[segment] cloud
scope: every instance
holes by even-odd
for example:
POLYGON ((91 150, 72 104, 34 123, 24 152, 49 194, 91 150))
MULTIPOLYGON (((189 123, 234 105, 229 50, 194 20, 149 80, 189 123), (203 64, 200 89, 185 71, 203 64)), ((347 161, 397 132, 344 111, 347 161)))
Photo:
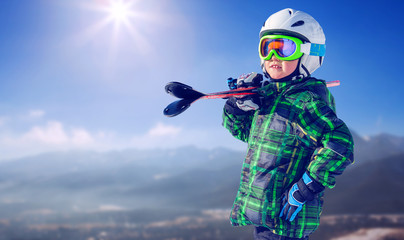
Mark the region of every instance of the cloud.
POLYGON ((7 129, 0 137, 0 152, 2 152, 1 158, 9 158, 18 157, 52 151, 59 151, 75 149, 94 149, 98 147, 108 135, 108 134, 102 132, 92 133, 83 128, 71 127, 66 127, 62 122, 53 120, 40 125, 31 126, 27 132, 19 133, 13 129, 7 129))
POLYGON ((86 146, 90 145, 94 143, 94 139, 91 134, 86 130, 82 128, 72 128, 69 130, 65 129, 62 123, 57 121, 48 121, 45 126, 35 126, 33 127, 19 139, 20 142, 31 143, 35 142, 39 144, 56 145, 81 146, 86 146))
POLYGON ((148 131, 147 135, 151 137, 155 137, 170 136, 174 136, 178 135, 181 131, 182 129, 179 127, 172 126, 164 124, 160 122, 158 124, 148 131))
POLYGON ((177 126, 169 125, 160 122, 156 123, 156 124, 143 134, 132 136, 129 143, 130 147, 139 148, 164 148, 168 147, 173 146, 173 143, 176 143, 178 139, 180 134, 183 130, 182 128, 177 126))
POLYGON ((25 142, 35 142, 49 144, 63 144, 68 143, 69 139, 63 127, 62 123, 55 121, 50 121, 44 126, 35 126, 22 136, 21 140, 25 142))
MULTIPOLYGON (((92 150, 101 151, 116 150, 128 148, 152 148, 168 146, 173 146, 173 144, 168 145, 165 143, 175 143, 178 136, 182 131, 182 128, 162 123, 157 123, 143 134, 134 136, 128 136, 118 135, 117 133, 104 131, 92 132, 82 127, 76 127, 66 126, 60 121, 50 120, 40 124, 36 124, 28 128, 27 131, 20 133, 8 125, 7 134, 0 135, 0 152, 2 152, 1 158, 12 158, 52 151, 62 151, 78 149, 85 150, 92 150)), ((31 116, 43 116, 45 112, 37 111, 31 111, 31 116)))
POLYGON ((45 115, 45 111, 37 109, 33 110, 30 110, 28 114, 28 117, 31 118, 41 118, 45 115))
MULTIPOLYGON (((82 128, 78 128, 76 129, 72 129, 72 133, 71 142, 75 145, 87 145, 95 142, 95 141, 92 135, 86 130, 82 128)), ((100 133, 99 136, 104 135, 104 134, 100 133)))
POLYGON ((166 123, 159 122, 142 135, 133 136, 130 142, 130 147, 145 149, 160 148, 177 148, 177 147, 193 145, 202 148, 212 148, 220 146, 238 149, 244 149, 245 144, 232 137, 223 127, 219 126, 217 128, 211 129, 203 127, 201 128, 194 128, 190 129, 172 125, 164 124, 166 123))
MULTIPOLYGON (((113 150, 121 150, 130 148, 143 149, 168 148, 176 148, 182 146, 194 145, 203 148, 209 148, 217 146, 223 146, 223 143, 228 143, 228 146, 238 146, 234 139, 221 128, 221 131, 217 129, 186 129, 179 126, 158 122, 142 134, 134 135, 127 135, 120 133, 102 130, 95 131, 90 131, 83 127, 77 127, 69 126, 60 121, 53 120, 43 121, 41 119, 41 124, 36 123, 22 133, 8 125, 2 126, 2 133, 0 136, 0 159, 9 159, 38 154, 46 152, 57 151, 82 150, 90 150, 103 152, 113 150)), ((35 116, 43 115, 38 112, 35 116)), ((27 124, 33 124, 32 121, 27 124)))

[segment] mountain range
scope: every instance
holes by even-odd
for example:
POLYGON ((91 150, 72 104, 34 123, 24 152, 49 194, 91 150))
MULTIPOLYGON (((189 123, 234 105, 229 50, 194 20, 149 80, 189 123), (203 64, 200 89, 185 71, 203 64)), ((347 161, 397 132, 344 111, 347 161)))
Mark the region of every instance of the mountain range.
MULTIPOLYGON (((176 149, 165 149, 143 150, 130 149, 121 151, 101 152, 82 151, 56 152, 16 159, 0 163, 0 210, 3 218, 59 214, 65 214, 131 210, 135 209, 184 208, 191 209, 230 208, 237 191, 244 152, 220 148, 210 150, 187 146, 176 149)), ((334 189, 326 191, 324 214, 361 213, 404 213, 404 138, 385 134, 365 138, 353 133, 355 144, 355 163, 346 169, 343 175, 337 178, 337 185, 334 189)))

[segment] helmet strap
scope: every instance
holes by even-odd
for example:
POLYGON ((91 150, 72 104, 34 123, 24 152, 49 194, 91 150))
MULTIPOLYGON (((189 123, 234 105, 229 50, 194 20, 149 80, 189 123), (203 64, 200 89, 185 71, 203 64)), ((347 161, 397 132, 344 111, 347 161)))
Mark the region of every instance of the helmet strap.
MULTIPOLYGON (((302 64, 301 63, 301 68, 305 71, 306 75, 306 76, 310 76, 310 73, 306 67, 302 64)), ((300 65, 299 66, 300 68, 300 65)))

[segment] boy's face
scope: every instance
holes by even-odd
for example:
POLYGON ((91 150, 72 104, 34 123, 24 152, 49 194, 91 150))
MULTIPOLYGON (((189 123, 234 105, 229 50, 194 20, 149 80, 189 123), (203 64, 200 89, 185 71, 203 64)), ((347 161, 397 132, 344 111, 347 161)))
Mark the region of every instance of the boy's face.
POLYGON ((299 59, 294 60, 290 61, 283 61, 276 58, 275 53, 270 60, 265 61, 264 65, 267 73, 269 74, 272 79, 280 79, 285 77, 288 76, 294 72, 297 67, 299 59))

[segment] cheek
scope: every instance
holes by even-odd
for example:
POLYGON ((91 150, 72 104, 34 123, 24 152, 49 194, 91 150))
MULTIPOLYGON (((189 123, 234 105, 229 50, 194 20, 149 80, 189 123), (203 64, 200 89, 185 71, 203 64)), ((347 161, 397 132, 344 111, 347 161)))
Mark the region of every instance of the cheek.
POLYGON ((288 75, 294 72, 297 67, 298 63, 298 60, 295 60, 291 61, 285 61, 283 62, 283 66, 284 72, 288 75))
POLYGON ((265 70, 268 72, 270 70, 269 67, 269 63, 270 62, 266 61, 264 63, 265 70))

